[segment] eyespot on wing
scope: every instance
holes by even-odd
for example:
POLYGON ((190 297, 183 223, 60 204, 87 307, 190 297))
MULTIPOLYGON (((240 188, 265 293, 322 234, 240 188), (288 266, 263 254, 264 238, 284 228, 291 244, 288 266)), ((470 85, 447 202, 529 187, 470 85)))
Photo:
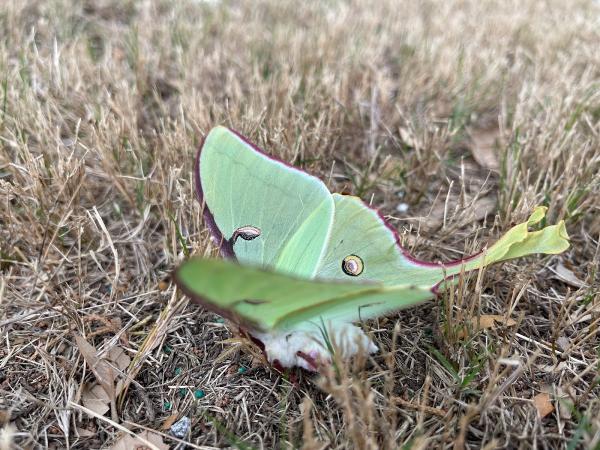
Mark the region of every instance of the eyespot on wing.
POLYGON ((348 255, 343 259, 342 264, 342 269, 347 275, 352 276, 357 276, 361 274, 364 269, 364 265, 363 261, 359 256, 355 255, 348 255))

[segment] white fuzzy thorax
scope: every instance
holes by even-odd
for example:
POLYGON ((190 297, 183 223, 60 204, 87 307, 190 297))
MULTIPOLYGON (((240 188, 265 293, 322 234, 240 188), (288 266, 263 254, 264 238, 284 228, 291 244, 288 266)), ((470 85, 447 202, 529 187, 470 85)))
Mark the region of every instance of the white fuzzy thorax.
MULTIPOLYGON (((317 368, 312 365, 304 358, 298 355, 300 351, 317 363, 331 363, 331 355, 321 327, 315 325, 313 330, 304 327, 298 330, 276 331, 268 333, 254 333, 252 334, 264 344, 266 357, 271 364, 277 360, 282 367, 287 368, 298 366, 314 372, 317 368)), ((335 343, 335 347, 343 358, 349 358, 357 354, 362 349, 370 354, 375 352, 379 349, 364 332, 361 328, 348 323, 328 323, 327 328, 327 335, 329 340, 335 343)))

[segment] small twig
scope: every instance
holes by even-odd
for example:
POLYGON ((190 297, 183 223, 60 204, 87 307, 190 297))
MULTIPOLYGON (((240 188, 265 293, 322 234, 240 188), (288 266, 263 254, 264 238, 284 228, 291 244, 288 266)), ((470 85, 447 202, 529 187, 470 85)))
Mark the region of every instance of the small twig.
POLYGON ((94 205, 93 211, 98 224, 106 236, 110 248, 113 254, 115 263, 115 274, 111 289, 110 298, 111 300, 115 299, 116 292, 120 271, 120 267, 119 258, 118 254, 111 237, 96 207, 94 205))
POLYGON ((553 352, 557 355, 564 355, 569 358, 569 362, 576 363, 582 365, 588 365, 588 363, 576 358, 566 354, 566 353, 553 348, 549 345, 543 343, 530 338, 519 333, 516 333, 515 336, 528 342, 536 345, 546 350, 553 352))
POLYGON ((398 397, 397 397, 392 400, 399 405, 418 411, 419 411, 440 417, 444 417, 449 413, 445 410, 438 408, 423 405, 415 404, 411 402, 398 397))

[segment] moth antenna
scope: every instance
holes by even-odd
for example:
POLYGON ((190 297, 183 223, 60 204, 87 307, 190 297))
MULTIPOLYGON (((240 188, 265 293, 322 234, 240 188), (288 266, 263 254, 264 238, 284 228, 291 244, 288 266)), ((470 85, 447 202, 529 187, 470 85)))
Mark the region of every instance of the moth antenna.
POLYGON ((233 234, 230 240, 231 244, 234 245, 239 237, 247 241, 253 240, 262 234, 260 228, 248 225, 236 229, 233 234))

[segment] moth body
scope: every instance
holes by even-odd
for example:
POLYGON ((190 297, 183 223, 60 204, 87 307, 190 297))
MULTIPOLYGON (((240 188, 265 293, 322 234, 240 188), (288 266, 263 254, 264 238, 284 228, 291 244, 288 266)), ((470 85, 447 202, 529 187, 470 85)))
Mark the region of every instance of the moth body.
MULTIPOLYGON (((265 333, 252 332, 253 337, 261 341, 264 346, 264 352, 267 359, 271 364, 279 363, 283 368, 300 367, 310 371, 317 371, 318 365, 331 363, 331 354, 321 328, 315 325, 314 332, 304 329, 282 331, 276 330, 265 333)), ((361 328, 350 323, 332 322, 327 325, 327 337, 344 359, 357 355, 361 351, 365 351, 371 354, 377 352, 378 348, 361 328)))

